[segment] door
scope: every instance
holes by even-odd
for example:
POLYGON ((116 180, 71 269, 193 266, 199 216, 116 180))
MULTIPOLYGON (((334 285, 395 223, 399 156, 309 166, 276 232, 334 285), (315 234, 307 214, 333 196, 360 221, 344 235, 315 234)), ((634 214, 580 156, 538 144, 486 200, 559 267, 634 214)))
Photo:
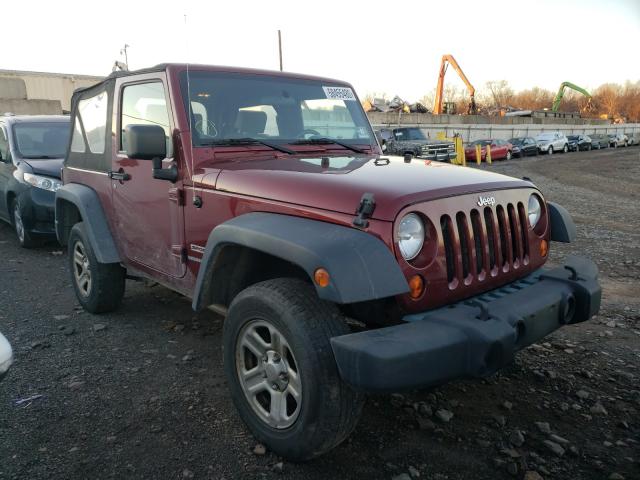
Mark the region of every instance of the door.
POLYGON ((15 169, 13 166, 9 152, 9 147, 8 138, 4 126, 0 124, 0 156, 1 154, 0 163, 0 219, 9 220, 8 206, 6 203, 6 191, 15 169))
POLYGON ((152 161, 130 158, 126 154, 127 141, 125 129, 127 125, 159 125, 164 129, 167 143, 167 156, 163 161, 165 169, 175 162, 172 135, 174 123, 164 76, 150 75, 135 83, 125 83, 126 79, 120 80, 116 86, 117 118, 113 119, 116 126, 115 146, 117 150, 112 163, 112 174, 120 174, 111 179, 113 207, 121 249, 128 261, 172 277, 182 277, 186 271, 186 250, 184 246, 184 222, 181 181, 174 184, 166 180, 154 179, 152 175, 152 161))

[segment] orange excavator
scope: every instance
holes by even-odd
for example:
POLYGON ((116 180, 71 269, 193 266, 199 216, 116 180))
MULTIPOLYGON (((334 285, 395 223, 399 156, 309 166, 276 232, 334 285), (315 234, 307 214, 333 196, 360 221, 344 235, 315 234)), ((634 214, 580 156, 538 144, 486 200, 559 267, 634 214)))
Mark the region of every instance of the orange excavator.
POLYGON ((443 109, 443 98, 444 78, 449 64, 454 68, 466 86, 469 91, 470 97, 470 102, 467 110, 467 114, 477 114, 477 109, 474 96, 475 94, 475 89, 468 79, 452 55, 449 54, 442 57, 436 92, 433 114, 454 113, 451 108, 456 105, 451 102, 446 102, 443 109))

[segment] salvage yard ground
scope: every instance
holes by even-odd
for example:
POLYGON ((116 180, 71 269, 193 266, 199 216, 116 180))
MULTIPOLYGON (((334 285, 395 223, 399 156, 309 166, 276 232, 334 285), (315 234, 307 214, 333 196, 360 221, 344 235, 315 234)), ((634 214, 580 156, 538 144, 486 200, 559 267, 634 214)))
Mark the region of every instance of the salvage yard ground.
POLYGON ((640 479, 640 148, 634 147, 497 162, 483 167, 518 177, 529 176, 550 199, 566 207, 573 215, 580 232, 574 245, 553 245, 552 261, 573 252, 591 256, 599 266, 604 290, 602 313, 587 323, 566 328, 520 354, 515 364, 491 379, 460 382, 428 391, 370 397, 356 431, 344 445, 308 464, 294 465, 258 448, 233 409, 222 370, 221 337, 222 319, 211 312, 194 315, 185 299, 161 287, 129 282, 123 307, 117 313, 101 316, 86 314, 76 303, 66 266, 66 253, 54 244, 32 251, 21 250, 9 226, 0 225, 0 329, 15 346, 16 365, 0 387, 0 479, 182 478, 383 479, 418 477, 422 479, 640 479))

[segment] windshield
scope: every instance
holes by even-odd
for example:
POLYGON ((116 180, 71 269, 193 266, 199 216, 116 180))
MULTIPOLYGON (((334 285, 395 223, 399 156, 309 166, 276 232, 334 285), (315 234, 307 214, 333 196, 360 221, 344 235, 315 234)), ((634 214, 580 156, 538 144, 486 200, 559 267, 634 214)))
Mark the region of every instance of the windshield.
POLYGON ((513 144, 514 145, 519 145, 523 143, 525 139, 523 138, 511 138, 510 140, 509 138, 509 143, 513 144))
POLYGON ((539 134, 536 138, 536 139, 543 140, 549 140, 554 138, 554 134, 539 134))
POLYGON ((25 122, 23 123, 16 123, 13 128, 15 149, 20 157, 30 159, 63 158, 66 153, 70 132, 70 126, 69 122, 25 122))
POLYGON ((470 146, 474 146, 479 145, 484 146, 491 145, 493 141, 489 140, 476 140, 470 144, 470 146))
POLYGON ((579 138, 579 136, 575 135, 570 135, 566 138, 568 138, 568 140, 572 140, 577 141, 579 138))
POLYGON ((314 80, 285 78, 276 76, 191 71, 188 79, 185 71, 180 78, 185 106, 188 101, 187 90, 190 90, 193 146, 201 146, 224 142, 229 139, 254 139, 278 143, 290 143, 303 140, 324 139, 335 139, 351 145, 370 145, 375 143, 373 133, 357 98, 351 88, 314 80))

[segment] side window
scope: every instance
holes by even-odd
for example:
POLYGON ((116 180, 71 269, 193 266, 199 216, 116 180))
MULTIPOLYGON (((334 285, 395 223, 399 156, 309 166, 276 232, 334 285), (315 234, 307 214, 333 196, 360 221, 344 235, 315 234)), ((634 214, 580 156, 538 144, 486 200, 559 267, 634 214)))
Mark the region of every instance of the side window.
POLYGON ((85 144, 82 136, 82 132, 79 119, 81 119, 85 131, 87 143, 89 147, 90 152, 94 154, 104 154, 105 150, 106 131, 108 107, 108 92, 102 92, 95 96, 79 101, 72 139, 71 151, 78 153, 85 153, 85 144))
POLYGON ((172 157, 173 153, 168 112, 163 83, 157 82, 130 85, 124 87, 121 101, 120 124, 121 132, 119 149, 122 151, 126 150, 127 144, 125 129, 127 125, 158 125, 164 128, 167 145, 167 157, 172 157))
POLYGON ((7 138, 4 129, 4 127, 0 127, 0 151, 1 159, 0 161, 7 162, 9 157, 9 147, 7 138))

